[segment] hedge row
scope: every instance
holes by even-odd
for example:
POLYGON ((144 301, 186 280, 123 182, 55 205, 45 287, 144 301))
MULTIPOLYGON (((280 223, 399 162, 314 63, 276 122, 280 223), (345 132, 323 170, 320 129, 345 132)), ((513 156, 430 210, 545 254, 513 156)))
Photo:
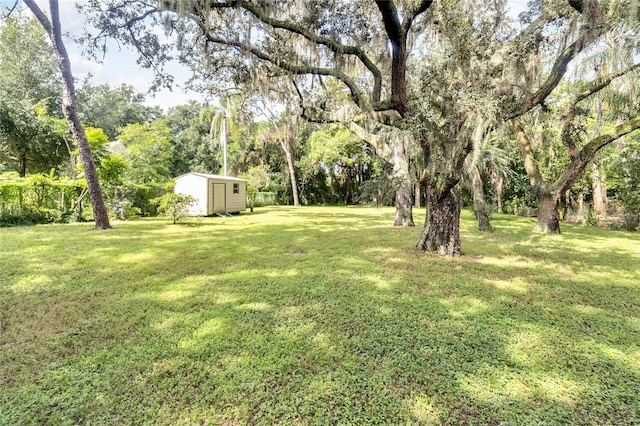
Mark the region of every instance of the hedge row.
MULTIPOLYGON (((85 180, 56 179, 47 175, 34 175, 27 178, 11 179, 0 179, 0 227, 9 226, 67 222, 92 220, 92 212, 85 180)), ((117 186, 103 186, 103 195, 111 216, 120 219, 127 219, 140 216, 155 216, 157 207, 150 201, 167 193, 166 185, 151 185, 129 184, 117 186)))

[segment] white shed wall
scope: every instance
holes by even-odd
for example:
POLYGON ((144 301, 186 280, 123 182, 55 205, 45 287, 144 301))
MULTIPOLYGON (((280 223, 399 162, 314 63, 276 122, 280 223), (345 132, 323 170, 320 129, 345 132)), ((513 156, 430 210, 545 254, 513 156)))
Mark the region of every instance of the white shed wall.
POLYGON ((176 178, 175 183, 174 192, 179 194, 190 195, 196 199, 196 203, 191 206, 189 214, 192 216, 203 216, 207 215, 208 196, 207 189, 208 178, 192 174, 187 174, 176 178))

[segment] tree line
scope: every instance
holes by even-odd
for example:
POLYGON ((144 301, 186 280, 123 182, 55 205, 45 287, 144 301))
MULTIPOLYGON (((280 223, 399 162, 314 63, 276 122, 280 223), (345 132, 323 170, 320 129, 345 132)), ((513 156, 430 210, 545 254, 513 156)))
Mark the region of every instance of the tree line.
MULTIPOLYGON (((509 14, 509 2, 451 1, 333 1, 258 3, 249 1, 189 2, 163 0, 157 4, 127 1, 89 2, 80 9, 95 32, 88 31, 82 40, 89 51, 98 52, 106 37, 136 47, 143 65, 155 68, 158 86, 171 79, 161 68, 173 51, 193 72, 193 84, 219 95, 218 106, 194 103, 165 112, 145 110, 132 91, 124 104, 110 109, 113 87, 79 89, 79 112, 96 115, 130 108, 125 117, 145 116, 107 123, 105 118, 83 117, 87 124, 108 132, 113 182, 155 183, 185 171, 220 172, 227 150, 231 174, 252 176, 264 171, 268 188, 279 193, 282 203, 365 203, 396 204, 395 225, 413 226, 413 205, 426 206, 426 221, 416 248, 446 255, 460 254, 459 216, 464 202, 473 207, 481 230, 491 231, 490 212, 536 213, 538 232, 560 232, 560 220, 574 209, 597 219, 616 206, 633 222, 638 212, 638 129, 640 125, 637 83, 640 14, 636 1, 536 0, 516 19, 509 14), (152 29, 161 28, 172 37, 161 38, 152 29), (115 139, 122 145, 120 159, 115 151, 115 139), (220 133, 230 138, 222 150, 220 133)), ((47 102, 53 112, 56 100, 52 95, 47 102)), ((32 105, 24 111, 39 111, 32 105)))

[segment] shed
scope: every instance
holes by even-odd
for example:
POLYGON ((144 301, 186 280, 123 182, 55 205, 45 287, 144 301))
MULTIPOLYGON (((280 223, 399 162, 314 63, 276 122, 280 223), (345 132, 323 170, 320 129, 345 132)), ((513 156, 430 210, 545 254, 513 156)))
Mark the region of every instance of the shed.
POLYGON ((246 195, 247 181, 240 178, 193 172, 190 172, 174 178, 175 182, 174 192, 179 194, 190 195, 196 199, 196 203, 190 208, 190 216, 208 216, 221 213, 237 213, 246 210, 246 195))

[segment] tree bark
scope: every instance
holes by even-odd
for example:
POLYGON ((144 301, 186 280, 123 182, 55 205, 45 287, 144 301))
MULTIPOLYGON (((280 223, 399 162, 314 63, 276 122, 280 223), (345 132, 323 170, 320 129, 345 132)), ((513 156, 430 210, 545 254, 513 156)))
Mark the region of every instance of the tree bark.
POLYGON ((285 139, 281 139, 280 144, 284 152, 287 163, 291 185, 294 206, 300 206, 299 197, 297 185, 297 181, 294 168, 293 159, 290 146, 289 141, 285 139))
POLYGON ((396 212, 394 222, 394 226, 415 226, 412 214, 412 201, 411 186, 409 182, 404 181, 398 185, 396 189, 396 200, 395 204, 396 208, 396 212))
POLYGON ((497 207, 497 211, 500 213, 503 213, 503 208, 504 188, 505 180, 503 176, 498 173, 494 184, 497 207))
POLYGON ((63 77, 62 86, 63 91, 62 108, 69 127, 78 145, 80 156, 84 169, 95 221, 95 229, 107 229, 111 228, 108 215, 93 158, 84 128, 81 124, 77 113, 74 81, 68 54, 61 35, 58 0, 49 0, 51 22, 33 0, 24 0, 24 2, 36 17, 48 34, 56 51, 58 63, 63 77))
POLYGON ((432 252, 442 256, 449 256, 462 255, 460 235, 460 225, 461 197, 457 189, 451 189, 441 196, 437 196, 437 190, 429 184, 425 185, 426 204, 426 215, 424 227, 415 248, 417 250, 432 252))
POLYGON ((478 222, 478 230, 484 232, 492 232, 493 230, 490 221, 488 209, 486 205, 485 197, 482 179, 477 164, 473 164, 469 169, 469 175, 471 183, 475 214, 478 222))
POLYGON ((539 211, 537 221, 536 231, 542 233, 553 233, 560 234, 560 229, 558 213, 558 205, 559 197, 557 194, 541 193, 539 197, 539 211))
POLYGON ((594 160, 592 163, 592 179, 593 201, 593 207, 596 215, 601 217, 606 215, 607 204, 606 206, 607 195, 606 178, 604 172, 602 171, 598 160, 594 160))
POLYGON ((19 177, 23 177, 22 178, 26 177, 27 159, 26 155, 22 153, 19 159, 19 177))
POLYGON ((394 222, 394 226, 415 226, 412 213, 413 204, 412 189, 412 184, 409 172, 409 164, 406 152, 405 140, 396 140, 393 144, 393 181, 395 182, 396 198, 395 206, 396 212, 394 222))

